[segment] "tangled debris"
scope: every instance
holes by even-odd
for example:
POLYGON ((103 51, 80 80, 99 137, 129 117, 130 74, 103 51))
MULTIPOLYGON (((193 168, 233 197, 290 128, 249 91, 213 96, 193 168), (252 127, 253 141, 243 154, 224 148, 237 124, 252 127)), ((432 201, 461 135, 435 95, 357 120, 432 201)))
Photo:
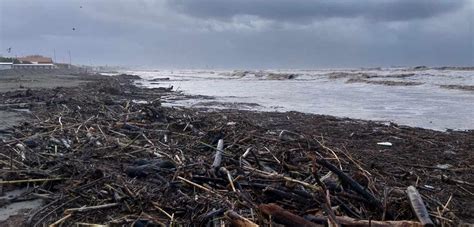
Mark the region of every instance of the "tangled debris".
POLYGON ((474 86, 470 85, 439 85, 439 87, 449 89, 453 89, 467 91, 474 91, 474 86))
POLYGON ((424 84, 420 82, 406 81, 399 81, 381 80, 370 80, 358 78, 351 78, 346 81, 346 83, 362 83, 373 84, 391 86, 416 86, 424 84))
POLYGON ((132 85, 130 76, 124 75, 114 78, 97 77, 96 82, 81 87, 9 92, 1 96, 2 103, 27 103, 35 119, 13 128, 10 139, 1 143, 0 162, 3 191, 28 186, 28 190, 19 199, 42 198, 46 203, 29 214, 26 224, 32 226, 51 224, 55 226, 98 224, 103 225, 162 226, 181 225, 204 226, 220 226, 227 223, 236 226, 266 226, 275 223, 291 226, 349 225, 407 226, 454 225, 466 221, 474 221, 473 198, 473 161, 474 131, 445 133, 394 125, 386 126, 377 123, 298 113, 260 113, 247 111, 169 108, 161 106, 160 97, 171 93, 166 89, 141 89, 132 85), (390 141, 391 146, 381 146, 376 143, 390 141), (434 165, 439 162, 448 165, 441 168, 434 165))

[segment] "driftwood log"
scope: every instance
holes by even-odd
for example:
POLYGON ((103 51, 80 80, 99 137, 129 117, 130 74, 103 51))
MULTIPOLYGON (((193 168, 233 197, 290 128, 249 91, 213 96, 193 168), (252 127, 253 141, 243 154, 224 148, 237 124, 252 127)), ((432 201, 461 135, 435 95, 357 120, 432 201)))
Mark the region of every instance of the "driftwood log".
POLYGON ((424 225, 422 226, 434 226, 433 222, 432 221, 429 216, 427 209, 417 189, 413 186, 409 186, 406 191, 408 197, 412 208, 419 221, 424 225))
MULTIPOLYGON (((341 226, 345 226, 372 227, 423 227, 422 223, 413 221, 386 221, 364 220, 360 220, 344 216, 337 216, 336 219, 337 223, 341 226)), ((328 225, 328 217, 321 216, 305 215, 304 218, 312 222, 317 223, 321 225, 328 225)))
POLYGON ((302 217, 299 216, 290 212, 279 206, 275 204, 262 204, 260 205, 259 206, 259 210, 263 213, 271 217, 275 222, 288 226, 314 227, 324 226, 325 225, 320 225, 307 220, 302 217))
POLYGON ((243 217, 234 211, 230 210, 225 213, 225 217, 230 221, 231 225, 231 226, 238 227, 257 227, 260 226, 256 224, 250 220, 244 217, 243 217))
POLYGON ((214 158, 213 164, 211 166, 211 172, 216 173, 218 170, 220 166, 222 161, 222 157, 223 151, 224 143, 223 139, 219 139, 216 151, 214 158))

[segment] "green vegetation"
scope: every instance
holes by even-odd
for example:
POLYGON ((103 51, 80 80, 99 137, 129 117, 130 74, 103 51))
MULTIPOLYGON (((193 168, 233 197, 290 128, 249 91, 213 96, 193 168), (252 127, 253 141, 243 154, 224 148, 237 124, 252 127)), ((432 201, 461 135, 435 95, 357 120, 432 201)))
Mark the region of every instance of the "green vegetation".
POLYGON ((15 64, 19 64, 21 63, 18 59, 14 58, 2 57, 0 57, 0 62, 13 62, 15 64))

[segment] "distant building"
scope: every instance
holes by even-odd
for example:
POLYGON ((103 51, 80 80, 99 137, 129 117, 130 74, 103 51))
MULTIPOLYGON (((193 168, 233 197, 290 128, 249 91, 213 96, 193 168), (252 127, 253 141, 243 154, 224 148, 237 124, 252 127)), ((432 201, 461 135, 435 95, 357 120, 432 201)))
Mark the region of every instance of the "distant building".
POLYGON ((53 63, 52 58, 46 57, 39 55, 32 55, 28 56, 17 58, 21 63, 28 64, 51 64, 53 63))
POLYGON ((31 56, 27 56, 18 58, 16 59, 20 61, 20 64, 13 64, 12 68, 17 69, 51 69, 56 68, 54 64, 53 63, 52 58, 46 57, 39 55, 29 55, 31 56))
POLYGON ((13 63, 11 62, 0 62, 0 70, 11 69, 13 68, 13 63))

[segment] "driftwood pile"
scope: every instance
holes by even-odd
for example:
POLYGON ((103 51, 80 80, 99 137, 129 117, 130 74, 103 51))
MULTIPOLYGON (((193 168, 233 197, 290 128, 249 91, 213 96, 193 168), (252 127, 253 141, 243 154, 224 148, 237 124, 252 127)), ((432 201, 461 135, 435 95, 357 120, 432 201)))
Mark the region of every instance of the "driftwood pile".
MULTIPOLYGON (((220 226, 224 225, 243 226, 324 226, 425 226, 456 223, 456 217, 449 209, 449 201, 443 201, 441 209, 428 211, 425 202, 416 187, 408 185, 396 187, 388 186, 379 173, 372 173, 349 154, 326 146, 323 139, 283 129, 277 131, 247 120, 233 121, 217 112, 162 107, 159 98, 167 91, 140 89, 132 86, 126 78, 106 79, 76 88, 60 88, 52 90, 11 92, 4 95, 2 101, 12 103, 28 103, 35 118, 11 130, 11 138, 2 142, 0 155, 1 183, 5 190, 21 187, 29 187, 22 199, 41 198, 45 204, 29 214, 26 224, 32 226, 106 225, 113 226, 127 225, 140 226, 220 226)), ((472 189, 468 181, 463 186, 472 189)))

